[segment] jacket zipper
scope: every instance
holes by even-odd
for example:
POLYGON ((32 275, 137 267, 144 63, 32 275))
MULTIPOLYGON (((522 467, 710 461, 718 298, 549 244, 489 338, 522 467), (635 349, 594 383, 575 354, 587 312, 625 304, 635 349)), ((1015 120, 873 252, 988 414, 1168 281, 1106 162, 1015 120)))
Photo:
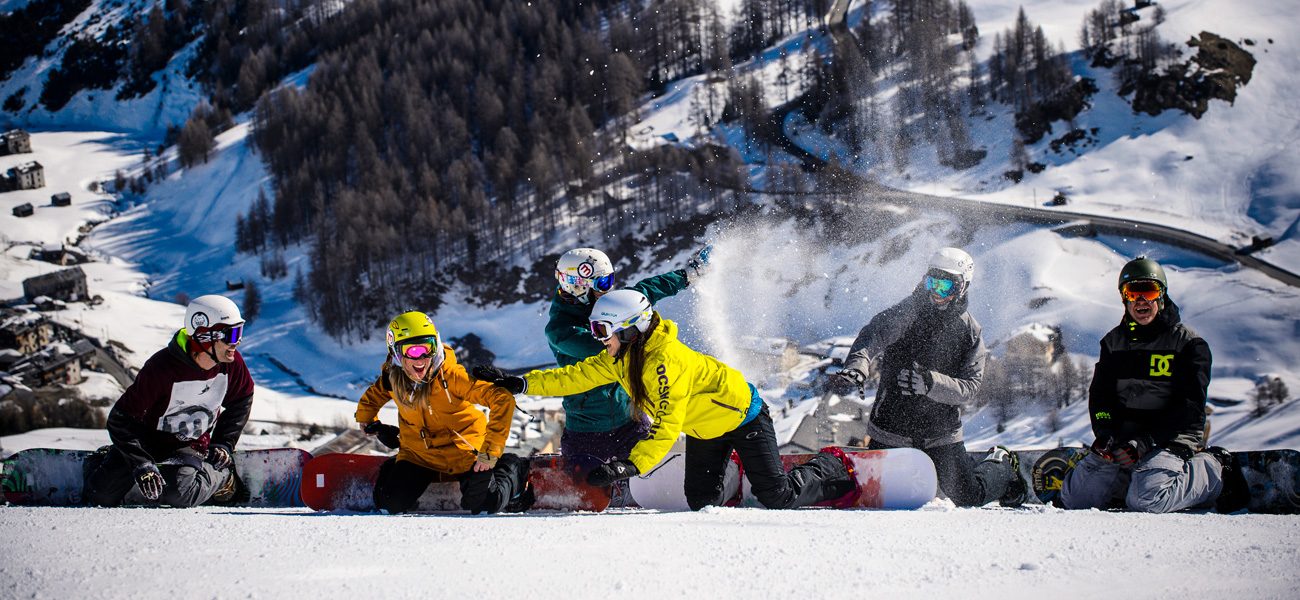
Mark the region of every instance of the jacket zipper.
POLYGON ((746 413, 737 408, 720 402, 715 399, 711 399, 711 402, 718 406, 725 408, 729 410, 734 411, 743 415, 746 413))

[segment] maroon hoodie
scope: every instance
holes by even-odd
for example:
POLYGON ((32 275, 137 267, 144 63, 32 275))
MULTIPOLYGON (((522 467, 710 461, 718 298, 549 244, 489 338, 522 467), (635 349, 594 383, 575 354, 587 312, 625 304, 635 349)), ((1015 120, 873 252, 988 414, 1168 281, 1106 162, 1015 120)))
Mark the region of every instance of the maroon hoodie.
POLYGON ((110 411, 107 426, 113 445, 138 466, 166 459, 186 445, 206 455, 209 445, 218 445, 232 452, 250 413, 254 388, 252 379, 241 356, 236 352, 234 361, 228 364, 220 363, 208 370, 201 369, 184 348, 190 341, 181 329, 166 347, 153 355, 139 372, 136 379, 110 411))

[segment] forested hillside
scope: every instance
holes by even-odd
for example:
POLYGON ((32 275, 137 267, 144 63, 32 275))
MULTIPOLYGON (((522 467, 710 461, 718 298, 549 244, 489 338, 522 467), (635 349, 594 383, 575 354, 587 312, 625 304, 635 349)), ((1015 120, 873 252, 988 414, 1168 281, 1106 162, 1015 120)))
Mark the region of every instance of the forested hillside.
MULTIPOLYGON (((1099 91, 1097 80, 1075 74, 1062 40, 1052 40, 1022 7, 1004 31, 982 32, 966 0, 885 0, 854 2, 845 27, 826 27, 830 0, 515 2, 503 0, 314 0, 110 1, 34 0, 0 17, 0 82, 14 123, 39 110, 53 112, 100 89, 125 102, 177 85, 179 77, 203 90, 196 105, 185 104, 188 121, 161 124, 166 134, 138 172, 115 185, 138 196, 172 169, 206 163, 218 133, 247 117, 271 183, 237 224, 239 250, 259 255, 265 278, 295 277, 298 300, 335 336, 364 335, 388 314, 414 303, 434 310, 457 281, 484 303, 536 299, 556 253, 577 244, 626 249, 639 237, 671 248, 673 240, 773 194, 852 193, 865 181, 927 178, 990 164, 998 166, 990 186, 1011 185, 1051 163, 1031 150, 1046 138, 1053 153, 1091 144, 1098 132, 1074 125, 1099 91), (782 116, 792 112, 847 150, 812 158, 786 141, 782 116), (641 117, 688 96, 690 133, 660 134, 641 117), (289 272, 284 259, 298 247, 310 253, 309 267, 289 272), (178 150, 175 166, 155 158, 174 143, 178 150), (991 134, 984 122, 1006 123, 991 134), (284 84, 295 73, 305 85, 284 84)), ((1249 79, 1254 59, 1231 41, 1209 33, 1191 41, 1198 54, 1184 61, 1182 47, 1163 40, 1157 29, 1166 17, 1160 5, 1104 0, 1078 26, 1081 55, 1096 68, 1111 69, 1135 111, 1183 110, 1200 118, 1210 98, 1230 99, 1249 79)))

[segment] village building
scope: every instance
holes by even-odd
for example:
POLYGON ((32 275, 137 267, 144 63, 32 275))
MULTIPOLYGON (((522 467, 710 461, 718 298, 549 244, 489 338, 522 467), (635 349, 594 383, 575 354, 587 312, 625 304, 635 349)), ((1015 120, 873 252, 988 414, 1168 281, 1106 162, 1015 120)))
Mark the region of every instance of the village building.
POLYGON ((865 431, 871 407, 856 396, 846 397, 827 396, 819 399, 806 401, 797 406, 778 409, 784 414, 795 417, 787 428, 777 432, 780 453, 814 453, 827 446, 865 447, 870 438, 865 431), (802 414, 788 415, 789 410, 800 411, 802 414))
POLYGON ((83 338, 70 345, 65 343, 57 343, 49 345, 36 354, 29 357, 13 366, 11 372, 19 376, 26 385, 36 388, 58 385, 77 385, 86 380, 82 373, 83 368, 92 368, 95 354, 93 345, 83 338))
POLYGON ((29 259, 42 261, 62 266, 76 265, 89 262, 89 258, 77 250, 70 248, 65 244, 48 244, 39 248, 33 248, 29 254, 29 259))
POLYGON ((21 129, 15 129, 0 134, 0 155, 27 153, 32 152, 29 133, 21 129))
POLYGON ((32 355, 53 341, 55 332, 53 324, 38 313, 6 310, 0 316, 0 348, 11 349, 15 350, 23 356, 32 355))
POLYGON ((32 216, 34 213, 34 206, 30 203, 25 203, 15 206, 12 210, 13 217, 22 218, 32 216))
POLYGON ((799 363, 800 357, 798 345, 789 339, 776 337, 772 338, 753 336, 740 336, 735 348, 745 356, 741 360, 767 373, 773 373, 789 371, 799 363))
POLYGON ((45 183, 43 167, 39 162, 31 161, 11 168, 5 173, 9 183, 9 189, 14 190, 18 190, 35 189, 44 187, 45 183))
POLYGON ((70 302, 85 301, 90 299, 88 292, 86 277, 84 271, 78 266, 30 278, 23 281, 23 292, 29 302, 35 302, 38 297, 44 296, 52 299, 70 302))
POLYGON ((51 205, 58 207, 65 207, 71 205, 71 196, 67 191, 54 194, 51 197, 51 205))

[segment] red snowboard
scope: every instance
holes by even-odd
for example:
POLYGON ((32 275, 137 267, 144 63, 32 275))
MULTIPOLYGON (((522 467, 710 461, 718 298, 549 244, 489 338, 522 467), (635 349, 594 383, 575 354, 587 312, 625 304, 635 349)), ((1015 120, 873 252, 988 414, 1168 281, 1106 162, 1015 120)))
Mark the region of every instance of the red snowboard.
MULTIPOLYGON (((389 457, 352 454, 326 454, 313 459, 304 467, 300 492, 304 505, 318 510, 374 511, 373 488, 380 466, 389 457)), ((585 471, 569 464, 559 455, 538 455, 531 458, 529 481, 534 490, 536 501, 531 510, 578 511, 602 511, 611 503, 610 489, 589 486, 581 478, 585 471)), ((460 488, 456 478, 449 475, 430 484, 416 505, 415 512, 460 512, 460 488)))

